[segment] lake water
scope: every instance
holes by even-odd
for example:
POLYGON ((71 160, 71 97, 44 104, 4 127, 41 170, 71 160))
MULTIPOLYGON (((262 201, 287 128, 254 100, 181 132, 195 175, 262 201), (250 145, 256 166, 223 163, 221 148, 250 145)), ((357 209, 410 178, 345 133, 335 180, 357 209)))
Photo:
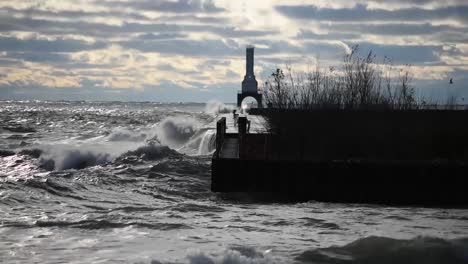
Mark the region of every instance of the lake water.
POLYGON ((217 113, 229 111, 230 107, 217 103, 193 104, 55 102, 20 102, 2 101, 0 105, 0 261, 6 263, 468 263, 468 210, 322 203, 313 201, 297 203, 266 200, 251 197, 246 194, 222 195, 210 192, 210 170, 214 139, 214 123, 217 113))

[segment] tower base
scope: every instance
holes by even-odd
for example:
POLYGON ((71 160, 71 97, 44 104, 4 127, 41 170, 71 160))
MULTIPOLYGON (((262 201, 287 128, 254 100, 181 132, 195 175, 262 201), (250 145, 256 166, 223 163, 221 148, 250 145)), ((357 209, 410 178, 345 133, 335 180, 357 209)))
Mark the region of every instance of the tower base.
POLYGON ((261 94, 257 92, 243 92, 237 94, 237 106, 240 107, 243 100, 247 97, 252 97, 257 101, 258 107, 258 108, 262 108, 263 107, 262 102, 262 94, 261 94))

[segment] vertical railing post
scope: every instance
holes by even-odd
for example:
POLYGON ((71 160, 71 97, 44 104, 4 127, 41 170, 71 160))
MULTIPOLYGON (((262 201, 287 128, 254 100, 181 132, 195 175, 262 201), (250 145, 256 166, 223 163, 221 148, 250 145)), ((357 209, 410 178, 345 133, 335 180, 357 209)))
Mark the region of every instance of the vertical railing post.
POLYGON ((220 151, 223 144, 226 130, 226 119, 227 118, 223 117, 221 119, 217 121, 216 134, 216 157, 219 158, 220 151))
POLYGON ((239 146, 238 148, 239 158, 243 158, 245 153, 244 152, 245 148, 244 147, 244 141, 245 135, 247 132, 247 117, 243 116, 242 117, 238 117, 238 121, 237 119, 238 125, 238 138, 239 146))

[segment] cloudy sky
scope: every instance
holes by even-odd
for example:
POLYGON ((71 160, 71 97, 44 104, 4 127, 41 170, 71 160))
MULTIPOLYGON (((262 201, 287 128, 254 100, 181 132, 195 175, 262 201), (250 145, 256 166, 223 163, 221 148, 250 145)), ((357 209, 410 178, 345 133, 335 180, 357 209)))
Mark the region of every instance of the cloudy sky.
POLYGON ((256 46, 256 74, 259 81, 263 80, 277 67, 282 67, 289 62, 298 70, 310 67, 319 60, 321 65, 336 65, 352 45, 359 44, 362 51, 372 50, 379 55, 391 57, 395 65, 411 64, 415 85, 429 96, 443 96, 449 88, 451 94, 468 98, 468 2, 464 0, 373 0, 369 1, 351 0, 308 0, 298 1, 266 0, 247 1, 219 0, 90 0, 84 1, 42 0, 0 1, 0 99, 30 99, 179 101, 203 102, 212 99, 233 103, 245 72, 245 45, 252 44, 256 46), (449 86, 450 77, 455 82, 449 86))

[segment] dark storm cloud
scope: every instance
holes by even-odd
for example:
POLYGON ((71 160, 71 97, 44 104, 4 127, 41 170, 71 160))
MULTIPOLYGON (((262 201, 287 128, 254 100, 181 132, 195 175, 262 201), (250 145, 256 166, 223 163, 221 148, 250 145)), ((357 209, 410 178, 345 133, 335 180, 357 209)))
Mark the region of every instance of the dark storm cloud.
POLYGON ((213 28, 210 32, 217 34, 221 36, 234 38, 239 37, 259 37, 273 35, 278 33, 278 31, 270 30, 264 30, 266 31, 258 30, 241 30, 234 27, 213 27, 213 28))
MULTIPOLYGON (((11 58, 0 58, 0 66, 4 67, 9 66, 21 66, 22 62, 19 61, 11 58)), ((4 77, 7 75, 2 76, 4 77)))
POLYGON ((180 38, 184 38, 188 35, 184 34, 178 33, 161 33, 157 34, 151 33, 145 33, 147 34, 142 34, 137 37, 138 39, 145 40, 163 40, 180 38))
POLYGON ((201 23, 212 24, 221 24, 226 25, 230 23, 229 19, 225 17, 206 16, 202 16, 194 14, 181 14, 183 15, 162 16, 158 17, 157 20, 159 21, 172 22, 189 21, 201 23))
POLYGON ((210 60, 206 60, 205 63, 211 65, 218 65, 227 66, 231 65, 231 61, 227 60, 217 59, 208 59, 210 60))
POLYGON ((441 32, 441 33, 431 36, 431 39, 434 40, 442 41, 445 43, 449 43, 453 44, 460 43, 468 43, 468 35, 467 33, 457 32, 441 32))
POLYGON ((301 29, 296 36, 296 39, 301 39, 322 40, 348 40, 357 39, 359 38, 359 34, 347 33, 334 32, 323 34, 318 34, 308 30, 301 29))
MULTIPOLYGON (((394 4, 414 4, 418 5, 429 4, 439 4, 442 2, 439 0, 392 0, 391 3, 394 4)), ((466 4, 466 1, 464 0, 451 0, 443 2, 446 5, 461 5, 466 4)), ((390 2, 387 0, 372 0, 372 2, 387 4, 390 2)))
POLYGON ((409 8, 393 10, 373 9, 369 9, 364 5, 357 5, 353 8, 342 8, 338 9, 324 8, 319 8, 313 5, 279 5, 275 7, 278 12, 291 19, 299 19, 323 21, 423 21, 441 19, 452 19, 467 23, 468 21, 468 6, 464 5, 456 6, 451 6, 432 10, 417 8, 409 8))
MULTIPOLYGON (((135 40, 118 42, 115 43, 125 48, 135 49, 144 52, 156 52, 164 54, 168 54, 192 56, 204 56, 216 58, 220 58, 226 56, 241 56, 244 47, 239 45, 228 45, 227 42, 219 40, 197 40, 178 39, 174 40, 142 41, 135 40)), ((291 54, 299 54, 306 55, 319 53, 327 57, 339 53, 341 56, 345 50, 344 46, 331 43, 323 43, 305 42, 304 45, 292 45, 286 41, 282 41, 258 39, 256 42, 256 55, 261 56, 268 55, 291 54)))
POLYGON ((94 23, 78 21, 74 22, 62 21, 54 21, 43 19, 0 17, 0 31, 33 31, 45 34, 77 34, 105 38, 122 36, 126 36, 130 33, 171 33, 208 32, 225 37, 256 37, 265 36, 278 33, 277 31, 267 30, 243 30, 232 27, 209 25, 178 24, 158 23, 124 23, 121 25, 112 25, 101 23, 94 23))
POLYGON ((136 1, 130 1, 126 2, 116 1, 96 1, 95 3, 98 5, 104 5, 110 7, 119 7, 130 8, 135 10, 164 12, 179 13, 204 12, 209 13, 215 13, 225 11, 223 8, 220 8, 215 5, 212 0, 207 0, 203 1, 199 0, 188 0, 166 1, 142 0, 136 1))
POLYGON ((12 16, 19 17, 17 16, 28 17, 38 16, 42 17, 55 18, 60 17, 70 19, 97 18, 113 18, 111 17, 130 19, 145 20, 149 19, 146 16, 134 13, 126 12, 122 12, 117 10, 107 11, 98 11, 68 10, 55 11, 51 10, 45 10, 34 7, 31 7, 23 9, 8 7, 2 7, 0 10, 0 14, 4 16, 12 16))
POLYGON ((295 6, 279 5, 272 11, 269 6, 256 13, 252 21, 261 21, 279 13, 300 23, 287 23, 292 26, 286 29, 274 18, 268 25, 258 26, 263 23, 246 24, 237 10, 228 10, 214 4, 213 0, 101 0, 90 0, 83 7, 75 2, 61 1, 59 9, 51 2, 40 0, 36 5, 26 2, 22 5, 5 1, 10 7, 0 7, 0 66, 8 70, 27 69, 35 61, 34 67, 44 65, 44 76, 59 80, 72 74, 79 74, 81 89, 60 89, 41 87, 41 80, 21 80, 16 83, 5 74, 0 76, 10 88, 0 87, 0 97, 6 94, 20 98, 66 98, 79 99, 112 98, 116 100, 145 100, 168 101, 211 99, 214 95, 231 100, 232 87, 237 90, 242 72, 234 73, 229 65, 233 61, 245 58, 245 43, 253 43, 256 47, 257 76, 270 75, 276 65, 281 68, 285 63, 308 64, 314 57, 334 64, 342 59, 348 47, 359 43, 362 56, 371 49, 380 57, 386 55, 392 58, 395 64, 440 65, 447 66, 448 62, 459 66, 467 54, 461 54, 459 43, 468 43, 468 7, 465 0, 450 0, 444 5, 435 0, 396 0, 392 1, 372 0, 396 10, 368 9, 366 5, 357 5, 352 8, 319 8, 312 4, 295 6), (149 72, 159 72, 154 85, 152 78, 142 77, 138 87, 144 87, 144 92, 106 87, 114 77, 127 76, 127 68, 145 75, 149 72), (170 60, 175 56, 189 56, 194 57, 182 68, 170 60), (114 45, 119 47, 95 53, 71 54, 75 52, 103 49, 114 45), (181 83, 203 88, 204 93, 182 88, 181 83), (183 80, 171 80, 169 73, 183 76, 183 80), (213 81, 221 89, 207 89, 213 81), (146 52, 159 52, 158 60, 146 52), (414 46, 395 45, 406 41, 414 46), (430 4, 434 9, 424 9, 423 4, 430 4), (96 41, 92 42, 82 41, 82 36, 96 41), (236 83, 225 83, 220 76, 236 83), (292 40, 287 38, 294 32, 298 32, 292 40), (433 20, 444 20, 441 26, 433 20), (26 35, 35 37, 27 39, 21 39, 26 35), (307 28, 309 24, 320 28, 307 28), (101 56, 106 59, 95 62, 101 56), (315 23, 304 23, 308 19, 315 23))
POLYGON ((33 31, 45 34, 78 34, 92 36, 119 36, 119 34, 146 32, 162 32, 181 31, 182 27, 177 25, 159 24, 128 23, 124 23, 121 25, 112 25, 101 23, 95 23, 79 21, 62 21, 43 19, 4 17, 0 17, 0 31, 33 31))
MULTIPOLYGON (((435 33, 444 32, 459 32, 464 34, 468 34, 468 28, 462 28, 445 25, 432 25, 428 23, 420 24, 406 24, 402 23, 390 24, 356 24, 342 23, 330 25, 326 24, 321 24, 320 27, 331 31, 342 32, 341 34, 345 34, 346 36, 350 37, 353 35, 347 33, 361 34, 380 35, 392 35, 396 36, 409 35, 430 35, 435 33)), ((333 33, 335 34, 339 34, 341 33, 333 33)))
POLYGON ((149 17, 137 10, 121 11, 115 9, 111 9, 107 11, 94 11, 72 10, 74 11, 66 10, 56 11, 39 9, 35 7, 31 7, 24 9, 20 9, 8 7, 4 7, 0 9, 0 15, 7 17, 21 17, 30 18, 37 17, 46 18, 50 20, 53 20, 59 17, 69 19, 75 19, 79 20, 89 18, 106 18, 129 19, 151 22, 173 22, 188 21, 200 23, 222 23, 226 24, 230 21, 225 17, 205 16, 201 16, 196 13, 191 13, 175 14, 171 16, 165 15, 159 16, 155 18, 149 17))
POLYGON ((47 62, 60 63, 64 63, 70 61, 69 55, 60 53, 37 52, 8 52, 7 55, 10 58, 18 59, 26 61, 35 62, 41 62, 45 63, 47 62))
POLYGON ((0 51, 7 51, 30 52, 75 52, 79 51, 88 50, 101 49, 107 46, 104 42, 89 43, 80 40, 66 39, 47 40, 39 39, 20 39, 12 37, 0 37, 0 51))
POLYGON ((118 42, 116 43, 126 48, 135 49, 144 52, 156 52, 166 54, 194 56, 231 56, 238 53, 237 49, 227 46, 223 41, 217 40, 206 40, 202 41, 196 40, 179 40, 146 41, 126 41, 118 42))
POLYGON ((311 41, 304 41, 299 45, 293 45, 286 41, 265 40, 261 40, 256 42, 260 45, 256 49, 256 53, 260 56, 266 55, 270 56, 281 55, 281 54, 309 56, 315 56, 319 53, 322 59, 328 59, 333 58, 337 56, 342 56, 346 50, 344 44, 340 45, 336 43, 332 43, 311 41))

